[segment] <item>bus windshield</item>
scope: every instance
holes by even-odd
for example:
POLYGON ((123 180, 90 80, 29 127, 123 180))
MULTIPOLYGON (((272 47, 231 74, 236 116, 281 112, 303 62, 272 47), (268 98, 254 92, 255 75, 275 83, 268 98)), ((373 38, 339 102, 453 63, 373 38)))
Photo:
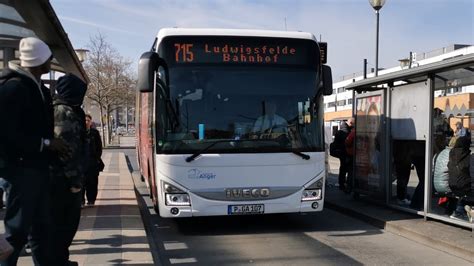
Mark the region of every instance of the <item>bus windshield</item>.
POLYGON ((156 149, 158 153, 176 154, 193 153, 203 149, 213 142, 219 141, 203 153, 242 153, 287 152, 295 151, 306 152, 323 150, 322 130, 323 126, 323 110, 321 93, 317 92, 318 74, 314 68, 231 66, 212 65, 188 66, 177 65, 169 68, 169 92, 157 90, 156 127, 156 149))

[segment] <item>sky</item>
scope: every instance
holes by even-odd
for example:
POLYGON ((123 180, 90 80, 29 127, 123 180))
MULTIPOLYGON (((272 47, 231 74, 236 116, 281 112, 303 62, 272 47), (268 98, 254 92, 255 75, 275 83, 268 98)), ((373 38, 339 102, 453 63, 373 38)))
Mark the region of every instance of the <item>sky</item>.
MULTIPOLYGON (((328 43, 328 63, 332 68, 334 81, 340 80, 341 76, 362 71, 364 58, 368 59, 368 68, 375 67, 375 32, 376 20, 375 13, 367 0, 80 0, 49 0, 55 10, 75 49, 87 47, 91 37, 99 33, 105 36, 108 42, 123 56, 136 64, 141 54, 149 50, 159 30, 164 27, 229 28, 302 31, 311 32, 319 39, 328 43)), ((427 52, 453 44, 474 44, 474 0, 387 0, 380 12, 379 67, 387 68, 398 65, 398 59, 409 57, 409 52, 427 52)))

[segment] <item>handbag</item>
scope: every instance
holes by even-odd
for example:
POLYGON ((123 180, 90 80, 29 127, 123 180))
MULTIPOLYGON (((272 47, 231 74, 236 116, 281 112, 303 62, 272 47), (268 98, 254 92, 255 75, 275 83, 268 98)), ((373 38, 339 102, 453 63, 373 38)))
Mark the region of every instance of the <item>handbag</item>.
POLYGON ((97 169, 100 173, 101 172, 104 170, 105 166, 105 165, 101 158, 100 157, 98 162, 97 169))

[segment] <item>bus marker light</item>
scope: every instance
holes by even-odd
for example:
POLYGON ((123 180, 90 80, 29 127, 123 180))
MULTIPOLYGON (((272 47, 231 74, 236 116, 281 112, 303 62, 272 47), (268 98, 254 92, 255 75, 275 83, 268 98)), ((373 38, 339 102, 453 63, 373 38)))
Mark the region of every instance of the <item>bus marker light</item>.
POLYGON ((175 207, 173 208, 171 208, 170 213, 174 215, 177 215, 179 213, 179 209, 175 207))
POLYGON ((305 190, 303 191, 301 201, 309 201, 320 200, 322 195, 322 190, 320 189, 311 189, 309 190, 305 190))

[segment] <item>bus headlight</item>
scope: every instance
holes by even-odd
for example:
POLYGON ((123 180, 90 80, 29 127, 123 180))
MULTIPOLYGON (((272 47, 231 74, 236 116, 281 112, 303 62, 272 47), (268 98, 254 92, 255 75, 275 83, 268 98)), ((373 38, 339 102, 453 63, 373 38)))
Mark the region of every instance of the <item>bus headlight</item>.
POLYGON ((320 189, 309 189, 303 191, 301 201, 308 201, 321 200, 322 192, 322 190, 320 189))
POLYGON ((168 206, 190 206, 191 204, 189 195, 182 190, 166 182, 162 181, 162 186, 165 193, 165 204, 168 206))
POLYGON ((190 198, 188 194, 178 193, 180 194, 171 194, 167 193, 165 194, 166 200, 166 205, 171 206, 190 206, 190 198))

